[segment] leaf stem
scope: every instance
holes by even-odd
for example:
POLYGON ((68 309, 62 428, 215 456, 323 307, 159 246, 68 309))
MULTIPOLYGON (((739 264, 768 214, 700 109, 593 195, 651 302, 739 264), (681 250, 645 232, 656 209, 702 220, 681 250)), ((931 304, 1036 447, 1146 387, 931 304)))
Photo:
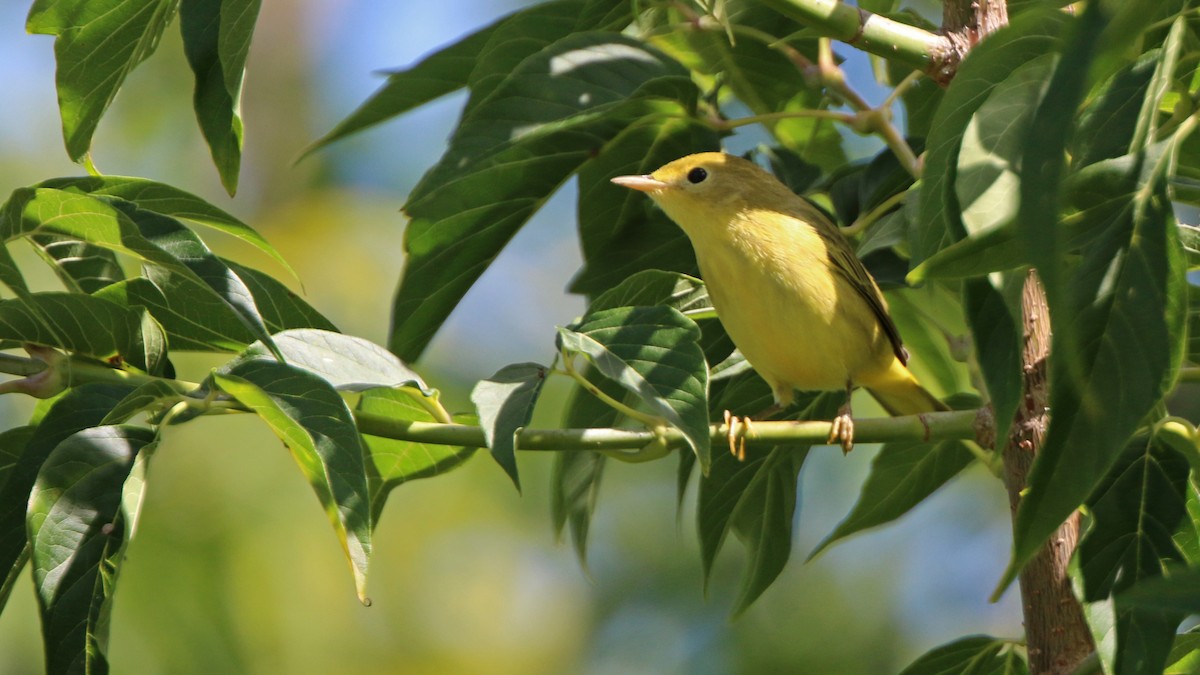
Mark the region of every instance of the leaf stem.
POLYGON ((659 429, 668 425, 664 420, 656 416, 646 414, 623 403, 610 396, 589 380, 575 368, 569 355, 562 353, 563 363, 563 369, 550 371, 566 374, 576 381, 583 388, 598 399, 622 414, 640 422, 650 429, 659 429))
POLYGON ((893 195, 865 214, 858 217, 853 223, 842 230, 844 235, 848 237, 857 236, 897 206, 901 204, 907 199, 908 191, 893 195))
POLYGON ((717 131, 726 131, 749 125, 770 122, 783 119, 806 118, 812 118, 829 119, 850 125, 854 124, 856 118, 855 114, 824 110, 793 110, 749 116, 731 120, 712 120, 711 124, 717 131))

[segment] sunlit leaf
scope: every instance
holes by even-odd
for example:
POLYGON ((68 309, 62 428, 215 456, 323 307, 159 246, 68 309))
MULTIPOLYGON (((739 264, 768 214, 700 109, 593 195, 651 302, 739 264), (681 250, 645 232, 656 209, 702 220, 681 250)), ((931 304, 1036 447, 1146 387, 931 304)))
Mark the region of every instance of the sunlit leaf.
POLYGON ((364 459, 365 453, 351 411, 332 385, 309 371, 276 361, 250 360, 213 374, 214 382, 223 391, 254 411, 288 447, 317 496, 332 523, 350 563, 359 600, 365 600, 367 570, 371 549, 371 498, 364 459))
POLYGON ((1044 8, 1039 11, 1030 11, 1013 18, 1010 25, 991 34, 968 53, 937 110, 932 123, 927 143, 919 217, 908 235, 913 264, 920 263, 948 243, 964 236, 955 189, 955 169, 965 130, 975 112, 987 99, 987 95, 1010 73, 1022 64, 1054 50, 1060 34, 1070 19, 1056 9, 1044 8))
POLYGON ((114 251, 71 238, 52 235, 35 235, 29 239, 55 264, 55 271, 68 290, 73 292, 92 293, 126 278, 114 251))
POLYGON ((534 5, 499 20, 427 56, 411 67, 389 73, 387 82, 345 119, 304 152, 309 153, 344 137, 400 115, 461 88, 470 87, 473 101, 480 101, 521 61, 574 31, 598 29, 620 29, 632 19, 627 3, 611 3, 594 0, 559 0, 534 5))
POLYGON ((35 0, 25 26, 30 33, 55 35, 56 83, 64 139, 68 156, 77 163, 88 153, 97 124, 131 71, 153 53, 164 30, 175 14, 178 0, 35 0))
MULTIPOLYGON (((371 515, 373 524, 377 524, 388 495, 392 489, 408 481, 440 475, 458 467, 474 454, 476 448, 470 448, 396 440, 364 434, 362 438, 367 450, 367 474, 371 497, 371 515)), ((395 419, 429 422, 439 421, 417 400, 423 396, 419 390, 407 388, 377 388, 364 391, 355 410, 395 419)), ((456 417, 455 422, 470 425, 475 420, 456 417)))
POLYGON ((695 152, 718 149, 717 133, 695 121, 681 117, 662 117, 631 126, 605 145, 598 156, 584 164, 578 173, 579 193, 577 204, 580 243, 584 258, 584 267, 571 282, 571 291, 592 296, 613 287, 635 272, 651 269, 696 273, 696 266, 690 242, 679 228, 643 194, 611 183, 611 178, 622 175, 640 175, 649 173, 670 161, 695 152))
POLYGON ((116 176, 83 176, 50 179, 35 186, 130 202, 143 210, 195 223, 221 232, 253 246, 269 256, 294 276, 292 269, 277 250, 260 234, 244 222, 200 197, 170 185, 143 178, 116 176))
POLYGON ((462 296, 515 233, 558 187, 608 141, 636 120, 652 115, 677 114, 679 102, 695 98, 695 89, 682 66, 636 41, 616 34, 587 32, 570 35, 522 62, 497 83, 490 95, 467 110, 445 154, 411 193, 404 209, 411 218, 405 233, 406 262, 393 310, 394 323, 389 348, 403 359, 415 359, 462 296))
POLYGON ((1024 658, 1016 652, 1014 642, 985 636, 971 636, 959 639, 926 652, 902 671, 900 675, 1013 675, 1029 675, 1029 670, 1024 658))
POLYGON ((194 106, 199 124, 207 142, 226 191, 232 196, 236 191, 241 157, 243 128, 240 109, 245 61, 262 0, 182 0, 180 19, 185 54, 195 76, 194 106))
POLYGON ((143 309, 128 308, 102 298, 76 293, 45 292, 0 301, 0 339, 48 346, 99 359, 107 359, 116 356, 146 372, 158 374, 165 358, 166 340, 161 329, 143 309))
POLYGON ((964 132, 958 155, 954 190, 961 212, 961 219, 968 236, 976 236, 1009 224, 1017 216, 1018 204, 1017 200, 1023 144, 1036 107, 1044 91, 1057 59, 1056 54, 1044 54, 1020 65, 991 90, 987 99, 972 116, 964 132))
POLYGON ((622 308, 593 312, 568 329, 559 328, 559 347, 568 353, 583 355, 604 377, 618 382, 654 414, 681 431, 705 470, 710 462, 707 405, 708 373, 703 354, 697 342, 700 336, 696 324, 672 308, 659 306, 622 308))
MULTIPOLYGON (((381 387, 396 387, 411 385, 425 392, 432 391, 417 373, 384 348, 363 338, 319 329, 291 329, 272 335, 276 346, 289 364, 309 371, 327 381, 339 391, 360 391, 381 387)), ((253 359, 273 359, 272 354, 260 343, 255 343, 240 354, 231 364, 253 359)))

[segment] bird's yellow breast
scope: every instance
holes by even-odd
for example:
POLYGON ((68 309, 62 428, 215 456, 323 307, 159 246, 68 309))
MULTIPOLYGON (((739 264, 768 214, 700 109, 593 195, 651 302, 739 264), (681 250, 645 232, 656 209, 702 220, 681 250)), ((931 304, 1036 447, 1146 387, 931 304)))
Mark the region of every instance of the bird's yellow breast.
POLYGON ((891 345, 864 299, 836 272, 828 256, 826 241, 810 226, 800 219, 775 212, 745 210, 730 214, 727 226, 690 232, 701 272, 721 322, 744 356, 775 390, 777 399, 791 400, 790 390, 834 390, 843 388, 863 371, 886 367, 892 358, 891 345))

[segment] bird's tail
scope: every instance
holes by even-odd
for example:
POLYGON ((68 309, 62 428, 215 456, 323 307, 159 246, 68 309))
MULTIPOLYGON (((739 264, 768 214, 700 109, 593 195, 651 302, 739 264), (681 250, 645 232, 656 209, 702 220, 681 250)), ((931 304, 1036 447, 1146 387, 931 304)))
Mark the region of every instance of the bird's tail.
POLYGON ((872 378, 870 382, 861 382, 891 416, 909 415, 929 412, 950 410, 951 409, 921 386, 913 375, 902 362, 896 359, 881 377, 872 378))

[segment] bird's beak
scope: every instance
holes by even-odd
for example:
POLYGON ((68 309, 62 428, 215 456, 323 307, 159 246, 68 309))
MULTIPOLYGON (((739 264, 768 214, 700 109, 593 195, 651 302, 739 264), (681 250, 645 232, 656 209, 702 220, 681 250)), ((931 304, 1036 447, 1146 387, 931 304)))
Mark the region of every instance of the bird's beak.
POLYGON ((611 182, 625 187, 644 192, 656 192, 667 187, 666 183, 654 178, 650 175, 628 175, 611 178, 611 182))

